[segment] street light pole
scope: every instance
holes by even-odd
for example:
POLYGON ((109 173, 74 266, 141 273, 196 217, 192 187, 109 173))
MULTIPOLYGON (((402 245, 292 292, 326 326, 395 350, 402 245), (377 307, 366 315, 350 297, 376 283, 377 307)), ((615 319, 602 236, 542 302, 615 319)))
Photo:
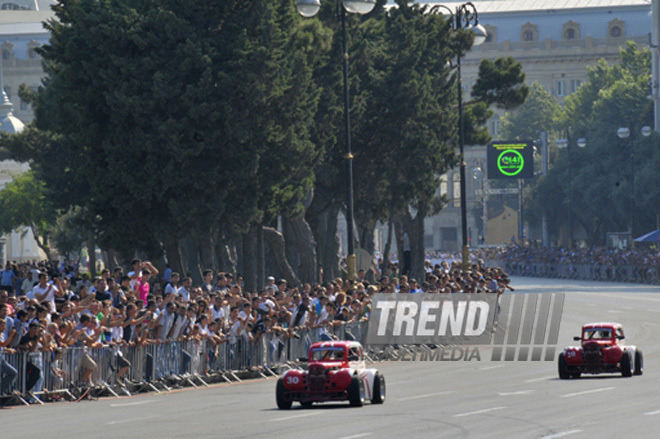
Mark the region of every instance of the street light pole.
MULTIPOLYGON (((465 272, 470 266, 467 223, 466 194, 466 163, 464 155, 464 123, 462 89, 461 66, 461 55, 459 51, 456 55, 457 61, 458 108, 459 112, 459 154, 460 166, 459 170, 460 182, 461 228, 462 236, 462 268, 465 272)), ((478 14, 475 6, 471 2, 467 2, 457 7, 453 12, 449 7, 442 5, 437 5, 432 8, 433 13, 438 7, 446 10, 451 14, 453 21, 453 27, 454 31, 465 28, 473 30, 475 36, 473 45, 480 45, 485 41, 487 34, 485 28, 478 24, 478 14)))
MULTIPOLYGON (((354 281, 357 277, 357 260, 354 249, 354 236, 353 232, 354 212, 353 181, 353 158, 351 142, 350 107, 348 68, 348 62, 346 20, 347 13, 367 14, 372 11, 377 1, 375 0, 336 0, 336 7, 341 18, 342 30, 343 86, 344 112, 344 122, 346 145, 346 153, 343 157, 346 161, 347 182, 346 205, 347 240, 347 278, 354 281)), ((297 0, 296 5, 300 14, 305 17, 311 17, 317 14, 321 5, 320 0, 297 0)))

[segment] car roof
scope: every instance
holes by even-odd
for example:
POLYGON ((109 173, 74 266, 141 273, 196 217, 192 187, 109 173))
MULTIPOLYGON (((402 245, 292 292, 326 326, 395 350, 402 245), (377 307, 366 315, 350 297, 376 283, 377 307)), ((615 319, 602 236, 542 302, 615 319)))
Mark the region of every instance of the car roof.
POLYGON ((330 347, 339 347, 343 348, 348 347, 348 348, 353 347, 361 347, 361 343, 354 341, 327 341, 325 342, 317 342, 312 344, 311 348, 330 347))
POLYGON ((583 329, 604 328, 608 328, 615 329, 621 327, 621 324, 610 322, 600 322, 598 323, 591 323, 585 324, 583 325, 583 329))

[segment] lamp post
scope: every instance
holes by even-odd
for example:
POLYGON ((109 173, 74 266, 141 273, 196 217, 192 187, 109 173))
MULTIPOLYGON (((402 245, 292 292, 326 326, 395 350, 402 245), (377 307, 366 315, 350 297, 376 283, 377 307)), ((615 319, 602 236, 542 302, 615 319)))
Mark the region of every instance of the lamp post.
MULTIPOLYGON (((347 182, 346 205, 347 239, 347 278, 353 280, 357 278, 356 266, 357 262, 354 250, 353 221, 354 208, 353 204, 353 159, 350 129, 348 63, 346 22, 347 13, 367 14, 372 11, 376 4, 376 0, 336 0, 337 15, 341 18, 342 30, 343 69, 344 124, 346 143, 346 153, 344 157, 346 161, 347 182)), ((321 5, 321 0, 296 0, 296 6, 299 13, 304 17, 311 17, 317 14, 321 5)))
MULTIPOLYGON (((568 170, 569 174, 568 183, 568 188, 569 207, 568 211, 569 215, 569 223, 568 230, 569 234, 568 243, 568 249, 572 248, 573 242, 573 236, 572 195, 572 149, 570 136, 570 132, 567 132, 567 137, 565 138, 557 139, 556 146, 560 149, 567 149, 568 153, 568 170)), ((576 143, 578 147, 583 148, 586 146, 586 139, 582 138, 578 138, 576 143)))
POLYGON ((483 244, 486 244, 487 228, 487 189, 486 185, 487 181, 485 173, 480 163, 473 171, 473 178, 480 183, 481 196, 482 218, 482 227, 479 236, 483 238, 483 244))
MULTIPOLYGON (((617 130, 617 135, 621 140, 630 137, 630 164, 631 186, 631 216, 629 229, 630 233, 631 245, 633 245, 634 239, 635 215, 636 204, 635 195, 635 185, 634 162, 634 131, 627 127, 622 127, 617 130)), ((644 137, 648 137, 652 133, 652 129, 647 126, 641 127, 641 132, 644 137)))
MULTIPOLYGON (((462 266, 463 270, 467 270, 470 266, 467 230, 466 189, 466 164, 464 154, 464 124, 462 90, 461 67, 461 55, 460 52, 456 54, 457 62, 458 107, 459 113, 459 154, 460 166, 459 170, 460 178, 461 229, 462 235, 462 266)), ((461 29, 471 29, 474 33, 474 40, 473 45, 481 45, 486 39, 487 34, 484 27, 478 24, 478 14, 475 6, 471 2, 467 2, 456 7, 455 12, 445 5, 437 5, 432 8, 432 13, 439 8, 448 11, 452 18, 452 22, 454 31, 461 29)))

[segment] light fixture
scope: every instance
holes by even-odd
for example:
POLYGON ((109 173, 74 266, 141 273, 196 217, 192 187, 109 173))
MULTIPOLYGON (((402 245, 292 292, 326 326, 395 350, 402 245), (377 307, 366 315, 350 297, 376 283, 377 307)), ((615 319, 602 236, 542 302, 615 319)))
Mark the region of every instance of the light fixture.
POLYGON ((346 10, 351 13, 366 14, 372 11, 376 4, 376 0, 343 0, 343 5, 346 10))
POLYGON ((296 5, 298 12, 304 17, 308 18, 313 16, 317 14, 320 9, 321 4, 319 0, 297 0, 296 5))

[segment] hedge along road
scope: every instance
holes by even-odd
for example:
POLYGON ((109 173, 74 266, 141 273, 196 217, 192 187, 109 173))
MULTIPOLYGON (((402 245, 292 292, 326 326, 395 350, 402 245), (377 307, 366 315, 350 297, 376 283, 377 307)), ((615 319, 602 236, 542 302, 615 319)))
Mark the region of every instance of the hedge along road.
POLYGON ((558 380, 556 361, 524 362, 490 362, 490 348, 482 348, 480 355, 481 361, 393 362, 376 364, 388 380, 386 404, 351 409, 347 404, 325 404, 304 410, 296 404, 292 410, 278 411, 275 402, 275 379, 257 380, 235 384, 219 384, 205 389, 187 389, 166 394, 143 394, 129 398, 110 398, 92 402, 47 404, 43 406, 17 407, 0 411, 2 437, 31 437, 46 431, 51 438, 68 436, 92 438, 114 437, 124 433, 143 438, 200 437, 229 438, 289 438, 293 435, 339 439, 416 437, 421 438, 490 437, 515 438, 657 437, 656 429, 660 422, 660 401, 657 397, 660 387, 660 346, 657 341, 660 333, 660 287, 628 284, 512 277, 516 293, 566 292, 557 351, 572 343, 583 322, 614 321, 624 324, 628 343, 643 348, 645 360, 645 375, 628 378, 612 375, 589 376, 578 380, 558 380))

